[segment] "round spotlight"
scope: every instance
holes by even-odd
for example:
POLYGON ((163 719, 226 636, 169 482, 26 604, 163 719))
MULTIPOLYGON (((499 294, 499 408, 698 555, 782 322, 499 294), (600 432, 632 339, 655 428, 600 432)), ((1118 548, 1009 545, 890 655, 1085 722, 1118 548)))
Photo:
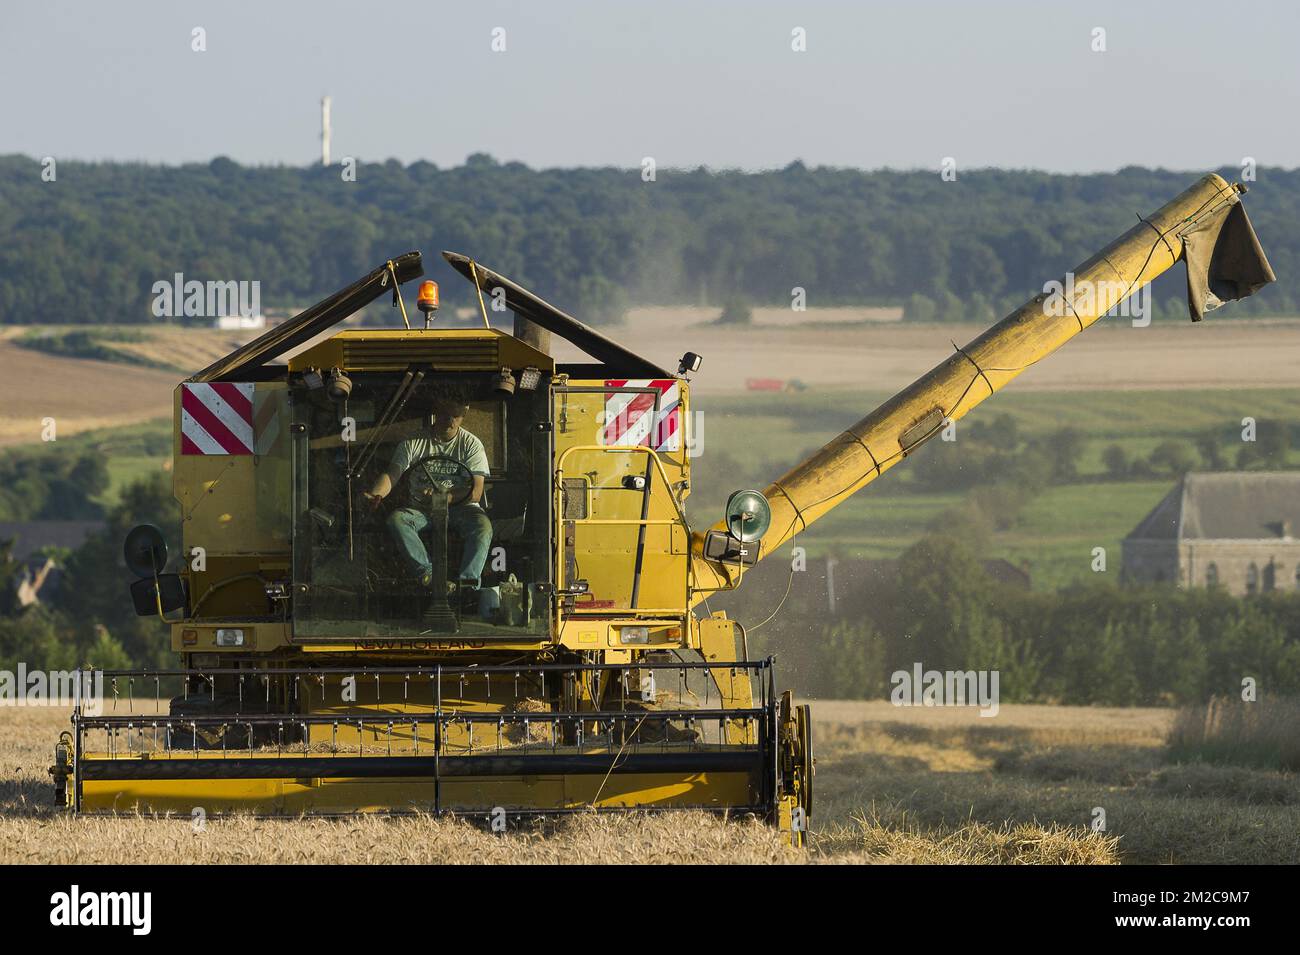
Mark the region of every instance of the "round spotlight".
POLYGON ((330 398, 336 401, 343 401, 349 399, 352 389, 352 383, 349 377, 338 368, 334 368, 330 371, 326 382, 327 392, 330 398))
POLYGON ((167 563, 168 551, 164 535, 157 526, 149 524, 142 524, 134 527, 126 536, 123 551, 126 565, 130 571, 138 577, 151 577, 162 572, 167 563))
POLYGON ((512 395, 515 393, 516 385, 515 379, 510 368, 502 368, 494 381, 494 389, 498 392, 507 395, 512 395))
POLYGON ((757 490, 741 490, 733 493, 727 501, 724 518, 728 533, 736 540, 746 544, 761 539, 771 524, 771 507, 765 496, 757 490))

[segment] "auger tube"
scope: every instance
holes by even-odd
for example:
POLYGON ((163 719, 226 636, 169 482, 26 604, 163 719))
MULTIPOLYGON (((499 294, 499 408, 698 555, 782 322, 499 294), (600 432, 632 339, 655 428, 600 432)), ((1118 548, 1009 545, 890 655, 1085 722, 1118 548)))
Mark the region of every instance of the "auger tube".
MULTIPOLYGON (((1274 277, 1239 201, 1244 188, 1211 173, 1075 269, 1058 297, 1038 294, 768 486, 765 492, 772 509, 771 529, 762 542, 761 560, 903 459, 949 422, 960 419, 1030 366, 1048 356, 1183 258, 1189 264, 1189 295, 1193 320, 1198 320, 1205 301, 1247 296, 1274 277), (1220 255, 1219 242, 1232 242, 1231 254, 1220 255)), ((714 590, 734 587, 743 570, 703 558, 704 532, 692 536, 695 603, 714 590)), ((721 521, 713 529, 726 530, 721 521)))

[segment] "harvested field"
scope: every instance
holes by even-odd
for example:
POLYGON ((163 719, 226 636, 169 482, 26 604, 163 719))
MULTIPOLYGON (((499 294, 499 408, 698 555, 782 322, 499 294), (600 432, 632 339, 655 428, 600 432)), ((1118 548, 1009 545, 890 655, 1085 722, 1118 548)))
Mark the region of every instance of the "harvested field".
POLYGON ((965 709, 896 708, 885 702, 828 701, 813 704, 818 767, 813 846, 807 853, 784 848, 778 835, 764 825, 697 814, 581 816, 547 827, 527 825, 499 836, 469 822, 429 816, 300 820, 212 819, 198 827, 190 818, 71 818, 50 808, 46 771, 54 738, 66 725, 67 711, 51 709, 0 709, 0 862, 376 863, 394 862, 515 863, 955 863, 1046 864, 1293 862, 1300 858, 1300 785, 1294 774, 1166 761, 1165 740, 1175 715, 1170 710, 1004 705, 992 720, 965 709), (1106 832, 1091 830, 1097 808, 1106 811, 1106 832))
POLYGON ((105 352, 124 354, 121 362, 52 354, 17 344, 15 340, 35 331, 27 325, 0 329, 0 400, 7 412, 0 420, 0 446, 42 441, 42 418, 55 418, 58 438, 172 417, 172 394, 180 379, 212 362, 251 337, 249 333, 216 332, 210 330, 135 326, 111 327, 128 330, 131 341, 114 341, 109 338, 100 343, 105 352))
POLYGON ((41 442, 44 417, 54 417, 58 437, 134 424, 170 415, 171 397, 179 376, 169 371, 44 354, 0 339, 0 401, 7 411, 0 419, 0 446, 41 442))

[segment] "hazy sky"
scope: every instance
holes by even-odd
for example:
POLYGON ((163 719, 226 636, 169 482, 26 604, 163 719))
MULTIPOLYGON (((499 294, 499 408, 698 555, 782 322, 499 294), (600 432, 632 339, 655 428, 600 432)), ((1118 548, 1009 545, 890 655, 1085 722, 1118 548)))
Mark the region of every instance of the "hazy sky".
POLYGON ((1300 4, 1280 2, 917 2, 911 3, 627 2, 425 3, 403 2, 10 2, 0 16, 0 154, 180 163, 225 155, 248 164, 319 162, 319 98, 333 97, 333 156, 458 164, 475 151, 536 166, 637 165, 649 155, 661 166, 771 168, 793 161, 858 167, 936 168, 949 155, 963 168, 994 165, 1081 172, 1139 165, 1199 170, 1255 158, 1260 165, 1300 166, 1300 58, 1300 4), (806 53, 791 50, 794 28, 806 30, 806 53), (192 51, 193 28, 206 30, 206 52, 192 51), (1091 51, 1095 27, 1105 28, 1106 52, 1091 51), (505 52, 491 50, 496 27, 505 29, 505 52))

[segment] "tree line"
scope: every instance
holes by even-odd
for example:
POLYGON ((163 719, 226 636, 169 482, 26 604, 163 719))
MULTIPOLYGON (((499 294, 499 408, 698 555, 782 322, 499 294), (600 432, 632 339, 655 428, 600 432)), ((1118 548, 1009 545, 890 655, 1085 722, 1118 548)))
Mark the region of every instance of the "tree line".
POLYGON ((769 628, 750 637, 751 651, 777 653, 782 679, 806 695, 840 698, 888 699, 896 671, 910 672, 916 663, 937 671, 998 670, 1000 701, 1126 706, 1198 703, 1218 694, 1238 698, 1247 679, 1261 696, 1300 694, 1300 594, 1276 592, 1242 600, 1219 589, 1178 589, 1172 585, 1134 588, 1099 583, 1052 592, 1030 592, 990 579, 979 558, 980 548, 965 536, 932 532, 906 551, 849 621, 827 622, 821 610, 792 600, 769 628))
MULTIPOLYGON (((1243 679, 1252 679, 1261 694, 1300 694, 1300 594, 1276 592, 1242 600, 1219 590, 1089 585, 1052 592, 1031 592, 996 582, 985 570, 979 536, 952 529, 928 533, 904 553, 860 601, 846 621, 827 622, 824 610, 793 593, 769 625, 747 637, 752 658, 776 652, 782 681, 806 695, 843 698, 887 698, 893 673, 920 663, 927 670, 998 670, 1002 702, 1047 702, 1125 706, 1180 704, 1240 693, 1243 679)), ((156 618, 135 616, 127 591, 131 576, 122 563, 121 544, 129 527, 146 520, 165 529, 177 554, 180 510, 161 474, 131 484, 104 516, 107 526, 71 553, 58 555, 65 576, 49 605, 18 608, 7 590, 0 594, 0 668, 68 669, 89 664, 103 667, 168 666, 172 661, 166 629, 156 618)), ((17 567, 0 541, 0 569, 7 578, 17 567)))
MULTIPOLYGON (((467 287, 435 254, 442 249, 463 250, 592 323, 616 321, 629 304, 790 304, 795 289, 803 289, 808 305, 901 304, 910 320, 988 320, 1010 311, 1119 234, 1191 184, 1198 173, 1130 168, 1107 174, 1065 175, 1031 171, 974 170, 944 182, 935 172, 809 168, 798 162, 771 172, 660 169, 650 182, 636 168, 537 169, 479 154, 451 169, 424 162, 361 163, 354 181, 344 181, 338 167, 245 167, 221 156, 207 164, 57 163, 54 182, 42 180, 43 164, 21 155, 0 158, 0 323, 126 323, 158 321, 151 310, 153 284, 179 274, 201 281, 258 281, 265 307, 299 308, 348 283, 390 257, 413 248, 425 251, 429 273, 469 304, 467 287)), ((1235 315, 1300 313, 1300 235, 1291 225, 1300 215, 1300 170, 1260 169, 1250 192, 1249 211, 1280 281, 1225 312, 1235 315)), ((1155 283, 1157 315, 1185 315, 1180 268, 1155 283)), ((1224 168, 1224 178, 1240 179, 1240 169, 1224 168)))

